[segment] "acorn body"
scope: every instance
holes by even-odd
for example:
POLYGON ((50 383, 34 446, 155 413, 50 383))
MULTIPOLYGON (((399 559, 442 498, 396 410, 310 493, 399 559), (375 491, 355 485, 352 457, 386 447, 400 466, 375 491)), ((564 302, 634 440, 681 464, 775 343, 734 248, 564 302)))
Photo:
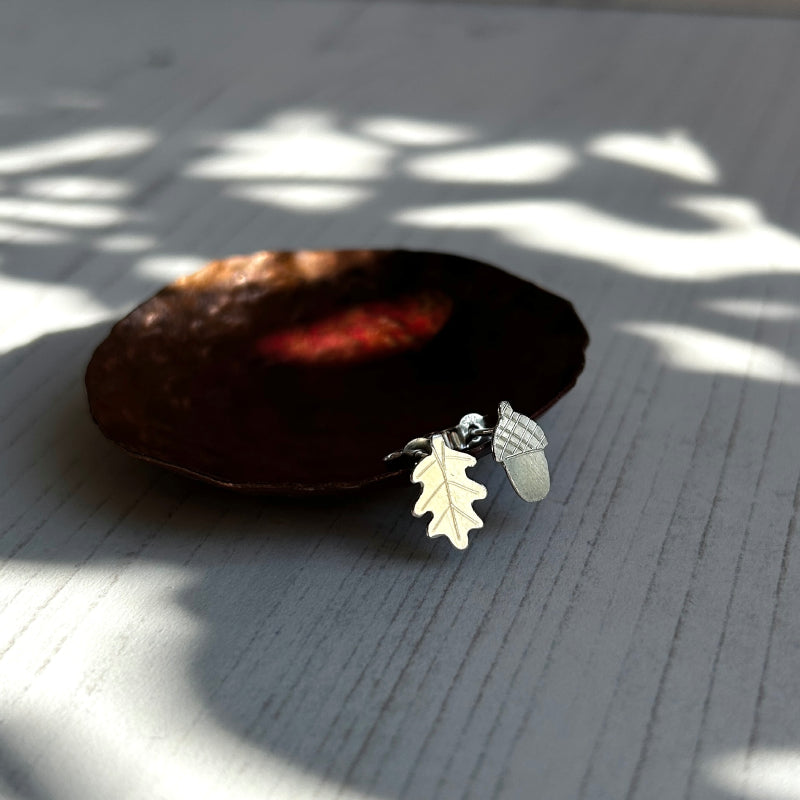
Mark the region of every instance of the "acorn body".
POLYGON ((502 464, 513 487, 519 496, 528 502, 540 501, 546 496, 550 488, 549 470, 544 450, 547 444, 547 440, 541 428, 530 418, 513 410, 508 402, 503 401, 498 408, 498 421, 493 435, 492 450, 496 461, 502 464))

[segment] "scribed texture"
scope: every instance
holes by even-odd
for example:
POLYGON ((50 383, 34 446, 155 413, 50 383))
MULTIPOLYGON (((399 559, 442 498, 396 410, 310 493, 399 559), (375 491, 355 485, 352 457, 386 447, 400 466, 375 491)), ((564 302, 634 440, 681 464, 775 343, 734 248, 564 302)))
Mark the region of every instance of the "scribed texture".
POLYGON ((492 441, 492 449, 496 460, 502 464, 513 487, 519 496, 527 502, 541 501, 548 493, 550 488, 549 468, 544 452, 547 442, 544 432, 536 423, 525 415, 515 412, 508 401, 502 401, 499 406, 497 422, 492 441))
MULTIPOLYGON (((94 353, 85 375, 91 413, 105 435, 134 455, 197 478, 244 491, 291 494, 348 490, 400 476, 407 479, 412 463, 383 464, 383 456, 418 436, 453 425, 468 411, 480 412, 490 419, 499 399, 508 398, 528 415, 537 416, 573 386, 583 367, 588 335, 569 302, 492 266, 460 256, 427 252, 365 251, 266 252, 220 259, 166 287, 118 322, 94 353)), ((480 456, 489 449, 485 443, 471 451, 480 456)))
POLYGON ((465 549, 468 545, 468 530, 483 528, 483 522, 477 515, 472 507, 472 502, 486 498, 487 491, 485 487, 466 476, 466 469, 477 464, 473 455, 448 448, 440 434, 431 439, 431 452, 417 464, 412 473, 412 482, 422 484, 422 491, 413 509, 413 514, 419 518, 429 512, 433 515, 427 530, 428 537, 447 536, 456 549, 465 549))

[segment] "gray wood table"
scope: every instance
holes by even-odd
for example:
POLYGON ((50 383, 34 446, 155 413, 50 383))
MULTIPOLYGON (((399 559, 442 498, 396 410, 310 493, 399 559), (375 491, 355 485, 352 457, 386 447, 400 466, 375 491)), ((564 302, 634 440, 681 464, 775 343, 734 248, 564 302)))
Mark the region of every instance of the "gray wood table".
POLYGON ((800 420, 800 24, 787 21, 510 7, 338 2, 7 0, 0 10, 0 773, 4 796, 29 800, 132 798, 610 798, 742 798, 781 800, 800 797, 800 543, 797 532, 800 420), (415 486, 329 503, 278 502, 227 495, 133 462, 102 438, 89 418, 81 379, 85 364, 112 321, 171 279, 219 255, 258 250, 349 246, 440 249, 486 259, 572 299, 592 335, 587 367, 576 388, 543 418, 552 470, 552 494, 536 507, 523 504, 489 462, 473 470, 490 490, 479 509, 486 522, 464 553, 424 536, 425 523, 411 517, 415 486))

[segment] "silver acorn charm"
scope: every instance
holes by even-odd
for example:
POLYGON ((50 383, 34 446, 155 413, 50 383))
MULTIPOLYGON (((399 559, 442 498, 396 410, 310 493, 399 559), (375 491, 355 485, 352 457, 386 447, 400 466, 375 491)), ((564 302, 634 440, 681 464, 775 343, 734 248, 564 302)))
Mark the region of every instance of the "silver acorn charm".
POLYGON ((550 490, 549 470, 544 450, 547 444, 547 440, 541 428, 530 418, 513 410, 508 402, 504 401, 499 404, 498 421, 492 437, 492 450, 496 461, 502 464, 514 489, 523 500, 530 502, 542 500, 550 490))

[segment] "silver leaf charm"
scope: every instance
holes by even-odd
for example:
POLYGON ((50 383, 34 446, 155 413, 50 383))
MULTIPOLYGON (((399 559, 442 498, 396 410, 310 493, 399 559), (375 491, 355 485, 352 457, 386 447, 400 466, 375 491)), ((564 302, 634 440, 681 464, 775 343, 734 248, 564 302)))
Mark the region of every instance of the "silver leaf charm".
POLYGON ((434 434, 430 440, 430 453, 417 464, 412 475, 412 482, 422 484, 422 491, 413 510, 414 516, 420 517, 430 511, 433 517, 428 527, 428 537, 447 536, 456 549, 465 549, 468 545, 468 530, 482 527, 483 523, 472 507, 472 502, 486 498, 486 488, 466 475, 466 469, 475 465, 476 460, 472 455, 448 447, 442 434, 434 434))
POLYGON ((547 440, 541 428, 530 418, 513 410, 509 402, 503 401, 499 405, 497 426, 494 431, 492 442, 492 451, 497 462, 502 464, 514 489, 522 499, 531 502, 542 500, 550 490, 549 470, 544 450, 547 444, 547 440))

